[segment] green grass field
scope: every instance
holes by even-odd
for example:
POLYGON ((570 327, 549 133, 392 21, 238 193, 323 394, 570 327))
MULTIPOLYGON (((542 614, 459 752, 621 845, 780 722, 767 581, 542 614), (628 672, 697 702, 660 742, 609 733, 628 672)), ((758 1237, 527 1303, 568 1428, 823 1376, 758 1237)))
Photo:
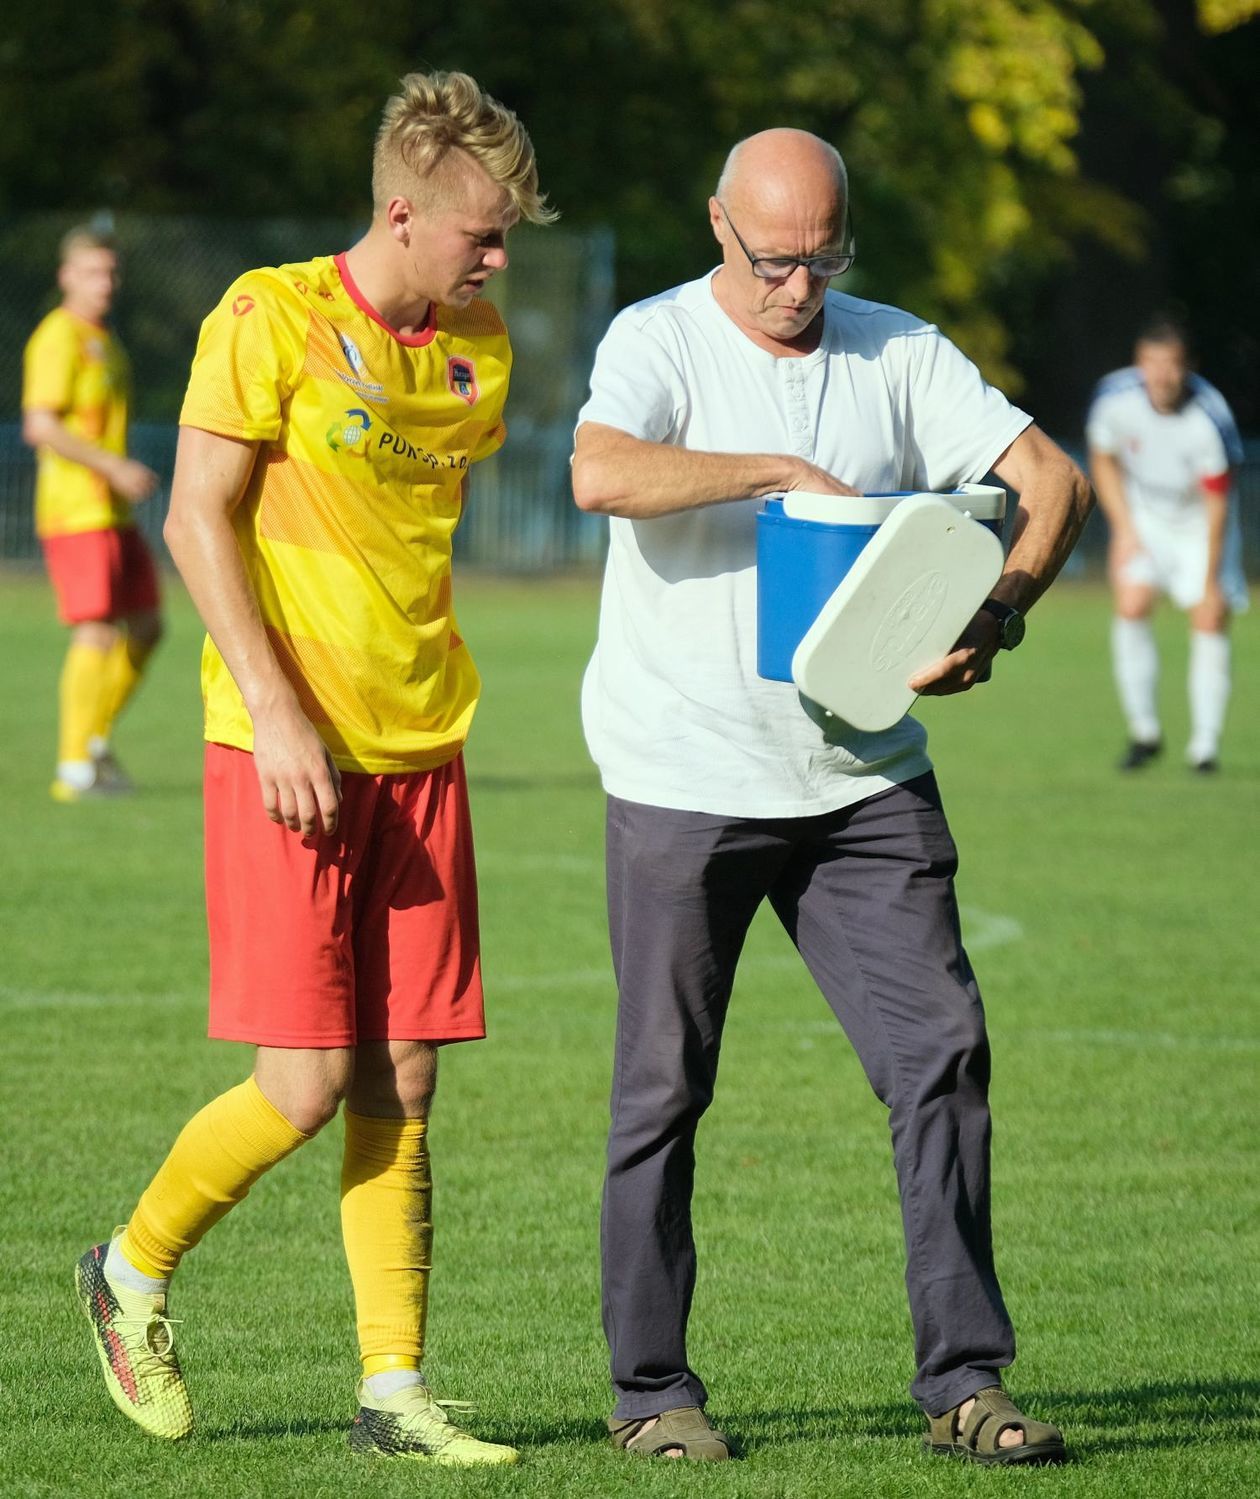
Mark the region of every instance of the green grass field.
POLYGON ((4 706, 3 1151, 0 1155, 0 1492, 25 1496, 641 1495, 808 1496, 878 1495, 1237 1496, 1260 1493, 1260 1262, 1255 852, 1260 822, 1260 624, 1237 629, 1236 698, 1219 778, 1194 778, 1179 762, 1185 731, 1183 622, 1161 615, 1170 755, 1132 780, 1112 769, 1123 740, 1106 663, 1106 600, 1096 588, 1063 584, 1034 613, 1027 644, 977 693, 926 707, 939 774, 963 857, 959 899, 987 1002, 995 1053, 995 1210, 998 1263, 1023 1350, 1008 1382, 1029 1411, 1059 1421, 1078 1455, 1068 1469, 993 1472, 920 1455, 897 1208, 885 1119, 831 1017, 772 920, 755 927, 731 1011, 718 1098, 701 1132, 697 1222, 702 1260, 691 1347, 723 1425, 743 1442, 744 1461, 711 1469, 625 1458, 602 1443, 609 1394, 598 1313, 597 1214, 614 1003, 602 913, 601 794, 580 737, 576 687, 595 626, 591 583, 463 580, 460 615, 487 682, 469 754, 479 851, 490 1040, 446 1052, 432 1135, 438 1188, 429 1374, 440 1395, 477 1401, 470 1428, 524 1448, 520 1468, 476 1473, 366 1464, 345 1447, 355 1371, 352 1306, 337 1227, 338 1127, 265 1179, 180 1270, 174 1303, 199 1432, 176 1449, 148 1441, 109 1405, 71 1287, 75 1257, 123 1218, 185 1118, 248 1068, 244 1049, 205 1041, 196 619, 172 585, 170 637, 117 742, 142 791, 131 800, 66 808, 48 800, 61 632, 39 578, 0 575, 0 654, 4 706))

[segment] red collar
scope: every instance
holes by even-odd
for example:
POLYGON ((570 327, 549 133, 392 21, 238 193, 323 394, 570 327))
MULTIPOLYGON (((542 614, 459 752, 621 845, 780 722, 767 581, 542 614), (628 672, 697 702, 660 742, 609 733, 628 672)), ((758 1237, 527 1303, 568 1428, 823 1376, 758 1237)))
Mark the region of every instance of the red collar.
POLYGON ((420 332, 413 334, 403 334, 391 326, 366 299, 356 283, 347 265, 345 252, 334 257, 334 263, 347 292, 357 307, 402 345, 412 347, 422 347, 431 343, 436 334, 436 304, 429 302, 425 325, 420 332))

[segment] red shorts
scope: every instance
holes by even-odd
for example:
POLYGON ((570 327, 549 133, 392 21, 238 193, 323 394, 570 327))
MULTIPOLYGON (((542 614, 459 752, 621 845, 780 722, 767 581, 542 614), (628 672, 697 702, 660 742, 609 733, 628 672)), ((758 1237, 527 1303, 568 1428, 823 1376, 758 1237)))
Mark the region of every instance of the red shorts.
POLYGON ((156 610, 160 604, 156 571, 149 548, 139 530, 131 526, 120 529, 103 529, 42 538, 42 546, 50 579, 57 597, 60 617, 65 624, 111 621, 133 613, 156 610))
POLYGON ((388 1039, 446 1042, 484 1037, 475 868, 462 756, 432 771, 382 775, 343 773, 338 829, 309 839, 267 819, 251 754, 209 743, 205 755, 206 892, 210 951, 210 1036, 276 1047, 332 1048, 388 1039))

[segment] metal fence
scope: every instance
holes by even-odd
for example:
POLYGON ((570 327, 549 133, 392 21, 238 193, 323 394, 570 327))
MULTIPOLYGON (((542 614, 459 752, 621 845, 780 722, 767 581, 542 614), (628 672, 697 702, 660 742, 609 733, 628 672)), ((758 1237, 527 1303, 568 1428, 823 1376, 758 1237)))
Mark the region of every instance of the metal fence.
MULTIPOLYGON (((463 562, 507 572, 543 572, 598 563, 604 555, 607 528, 600 517, 581 513, 572 502, 568 466, 573 431, 569 422, 540 427, 514 419, 508 447, 472 470, 472 500, 455 535, 455 556, 463 562)), ((0 560, 33 560, 39 555, 33 524, 34 462, 21 440, 18 422, 0 423, 0 560)), ((1260 577, 1260 441, 1247 441, 1247 459, 1237 474, 1249 576, 1260 577)), ((131 453, 165 477, 172 473, 177 429, 172 423, 135 423, 131 429, 131 453)), ((1101 572, 1106 543, 1106 526, 1099 511, 1092 515, 1065 572, 1078 577, 1101 572)), ((137 520, 160 557, 166 556, 160 533, 168 504, 166 488, 136 511, 137 520)))
MULTIPOLYGON (((491 282, 489 295, 509 321, 515 358, 507 415, 511 438, 504 450, 472 471, 472 502, 456 537, 457 556, 487 567, 536 571, 600 559, 606 528, 598 517, 583 515, 572 504, 567 471, 574 417, 585 396, 594 349, 613 314, 613 240, 609 230, 540 229, 525 225, 512 232, 510 272, 491 282)), ((282 264, 344 249, 359 237, 364 225, 338 221, 266 220, 239 221, 123 215, 110 223, 119 244, 125 278, 112 318, 132 361, 135 392, 129 450, 168 480, 172 471, 177 418, 201 321, 238 274, 257 266, 282 264)), ((21 351, 37 320, 58 300, 54 285, 58 240, 82 215, 34 214, 0 218, 0 559, 22 559, 37 556, 32 520, 33 461, 20 439, 21 351)), ((167 499, 165 489, 136 512, 139 523, 158 548, 167 499)))
MULTIPOLYGON (((512 233, 510 272, 490 283, 490 294, 508 319, 516 358, 508 409, 509 441, 502 452, 473 470, 471 503, 455 538, 456 555, 464 561, 506 571, 541 571, 596 562, 603 556, 607 528, 599 517, 583 514, 572 504, 568 465, 574 417, 584 398, 593 354, 613 312, 613 246, 610 232, 525 227, 512 233)), ((275 220, 232 221, 127 215, 111 223, 123 256, 125 278, 114 319, 133 363, 136 393, 130 443, 133 454, 168 480, 172 471, 177 417, 200 322, 235 277, 251 267, 306 259, 353 244, 364 226, 343 221, 275 220)), ((54 276, 59 238, 81 215, 32 214, 0 218, 0 560, 37 557, 32 515, 33 461, 20 436, 21 356, 26 339, 38 318, 55 303, 54 276)), ((1260 441, 1251 441, 1238 479, 1250 571, 1260 571, 1260 441)), ((1105 545, 1105 525, 1094 515, 1069 567, 1076 574, 1099 568, 1105 545)), ((166 490, 136 512, 138 520, 160 553, 166 490)), ((1078 442, 1064 444, 1080 458, 1078 442)))

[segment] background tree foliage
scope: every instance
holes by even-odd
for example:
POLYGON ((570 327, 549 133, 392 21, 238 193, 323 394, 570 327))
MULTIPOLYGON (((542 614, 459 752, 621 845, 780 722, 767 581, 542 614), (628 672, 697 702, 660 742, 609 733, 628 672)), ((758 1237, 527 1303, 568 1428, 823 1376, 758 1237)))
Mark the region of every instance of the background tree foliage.
POLYGON ((423 66, 464 66, 521 113, 536 140, 546 187, 571 224, 611 223, 618 235, 618 298, 622 303, 698 273, 715 255, 703 207, 731 142, 768 124, 797 124, 835 141, 849 161, 860 253, 848 288, 935 317, 997 379, 1052 423, 1076 422, 1091 380, 1125 356, 1135 320, 1175 293, 1201 326, 1206 363, 1252 423, 1260 423, 1254 309, 1260 302, 1255 256, 1257 0, 1080 0, 490 0, 460 9, 384 0, 359 13, 334 0, 117 0, 104 7, 49 0, 10 16, 0 43, 0 208, 92 206, 244 216, 293 212, 356 216, 367 213, 367 153, 380 105, 401 72, 423 66))

